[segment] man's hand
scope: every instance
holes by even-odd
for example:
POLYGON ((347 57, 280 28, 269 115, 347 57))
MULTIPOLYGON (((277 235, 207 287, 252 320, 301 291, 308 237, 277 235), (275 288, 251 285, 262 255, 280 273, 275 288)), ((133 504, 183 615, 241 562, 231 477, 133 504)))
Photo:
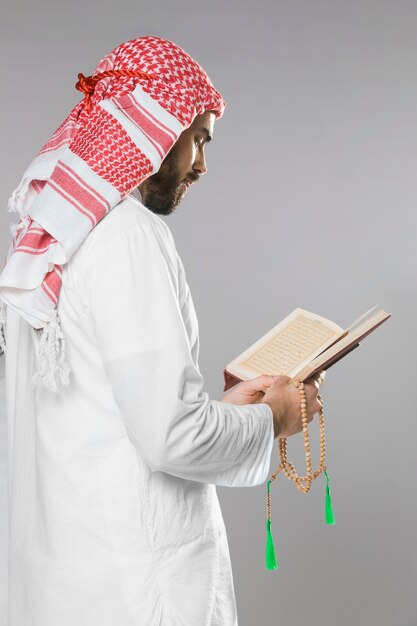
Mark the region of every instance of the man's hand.
POLYGON ((264 394, 270 387, 273 383, 276 377, 269 375, 262 375, 254 379, 242 382, 235 386, 222 400, 222 402, 229 402, 238 405, 242 405, 263 402, 264 394))
MULTIPOLYGON (((285 376, 275 376, 273 382, 265 392, 262 402, 268 404, 273 412, 274 426, 274 436, 284 438, 302 431, 302 423, 300 405, 300 392, 289 377, 285 376)), ((305 388, 307 403, 308 422, 312 421, 314 414, 320 411, 321 405, 317 397, 319 387, 318 380, 318 376, 310 382, 305 382, 305 388)))
MULTIPOLYGON (((274 427, 274 436, 284 438, 302 431, 301 409, 300 402, 300 393, 288 376, 282 376, 263 375, 253 379, 242 382, 234 387, 221 401, 228 402, 238 405, 242 405, 263 402, 269 405, 273 413, 274 427)), ((317 397, 320 384, 324 381, 325 375, 324 370, 305 383, 307 403, 308 422, 312 421, 314 414, 319 412, 321 404, 317 397)))

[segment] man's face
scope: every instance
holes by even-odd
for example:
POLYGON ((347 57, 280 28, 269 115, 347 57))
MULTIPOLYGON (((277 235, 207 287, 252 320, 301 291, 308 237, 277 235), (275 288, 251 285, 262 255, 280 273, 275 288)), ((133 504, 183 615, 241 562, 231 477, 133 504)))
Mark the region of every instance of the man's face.
POLYGON ((138 187, 141 193, 143 204, 155 213, 165 215, 172 213, 182 200, 190 184, 197 181, 201 175, 207 171, 204 150, 206 143, 212 139, 215 116, 213 112, 207 111, 201 115, 197 115, 190 127, 181 133, 178 139, 162 163, 158 172, 147 179, 138 187))

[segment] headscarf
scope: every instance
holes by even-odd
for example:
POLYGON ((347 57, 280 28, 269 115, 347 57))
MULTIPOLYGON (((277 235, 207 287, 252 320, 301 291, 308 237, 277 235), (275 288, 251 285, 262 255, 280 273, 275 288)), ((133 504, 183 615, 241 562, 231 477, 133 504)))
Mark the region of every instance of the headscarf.
POLYGON ((202 67, 175 43, 157 37, 146 36, 121 44, 101 60, 92 76, 78 75, 77 89, 84 93, 84 99, 74 107, 26 170, 20 183, 9 200, 9 210, 19 213, 20 222, 11 226, 12 240, 0 278, 0 326, 0 347, 5 348, 6 304, 14 308, 40 335, 39 347, 40 367, 34 378, 34 384, 40 380, 52 392, 69 383, 69 368, 65 360, 65 342, 57 312, 63 266, 101 219, 144 180, 158 171, 161 163, 182 132, 191 125, 195 116, 209 110, 219 117, 223 114, 225 102, 202 67))

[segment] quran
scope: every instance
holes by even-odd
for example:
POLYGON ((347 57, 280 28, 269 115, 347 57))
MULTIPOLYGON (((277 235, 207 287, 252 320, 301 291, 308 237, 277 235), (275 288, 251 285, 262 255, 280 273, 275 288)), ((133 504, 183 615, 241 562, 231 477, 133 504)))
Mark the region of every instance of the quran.
POLYGON ((224 371, 225 391, 239 382, 252 379, 263 374, 278 375, 285 375, 303 382, 320 371, 328 368, 354 349, 359 346, 359 342, 389 318, 390 314, 378 307, 373 307, 354 321, 346 330, 342 328, 330 320, 300 308, 296 309, 266 334, 225 367, 224 371))

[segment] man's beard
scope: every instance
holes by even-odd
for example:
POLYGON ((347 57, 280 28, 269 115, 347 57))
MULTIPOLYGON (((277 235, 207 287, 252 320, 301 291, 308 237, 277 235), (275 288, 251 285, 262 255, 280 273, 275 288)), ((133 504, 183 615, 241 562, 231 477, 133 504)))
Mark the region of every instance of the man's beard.
POLYGON ((181 184, 180 176, 175 159, 175 152, 171 151, 163 161, 158 172, 147 179, 146 184, 146 191, 143 203, 146 207, 156 214, 165 215, 171 214, 180 203, 182 199, 181 184))

